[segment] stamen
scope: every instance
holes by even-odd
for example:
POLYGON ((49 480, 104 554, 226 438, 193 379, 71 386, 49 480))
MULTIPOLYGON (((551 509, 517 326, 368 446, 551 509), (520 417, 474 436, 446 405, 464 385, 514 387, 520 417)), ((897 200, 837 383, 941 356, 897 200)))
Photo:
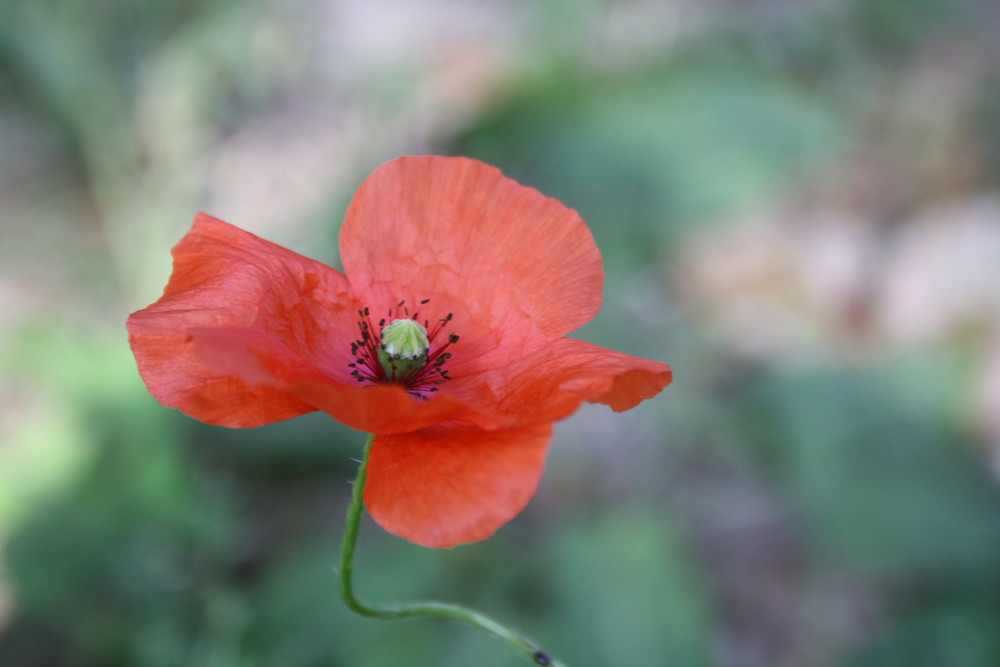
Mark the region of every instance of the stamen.
MULTIPOLYGON (((399 336, 406 331, 416 331, 421 328, 419 309, 411 315, 404 299, 387 310, 387 317, 380 318, 376 329, 370 319, 370 307, 358 309, 358 323, 359 339, 351 342, 351 354, 353 361, 347 364, 351 377, 362 384, 397 383, 404 385, 413 396, 428 399, 430 394, 439 391, 438 385, 453 378, 443 366, 453 356, 448 349, 460 340, 457 334, 449 334, 444 344, 435 348, 435 339, 453 319, 452 312, 439 319, 425 318, 422 323, 422 333, 415 338, 409 335, 399 336), (386 331, 398 322, 410 322, 409 328, 394 329, 392 346, 386 344, 386 331), (404 318, 394 317, 397 313, 408 316, 404 318)), ((428 304, 430 299, 419 300, 421 306, 428 304)))

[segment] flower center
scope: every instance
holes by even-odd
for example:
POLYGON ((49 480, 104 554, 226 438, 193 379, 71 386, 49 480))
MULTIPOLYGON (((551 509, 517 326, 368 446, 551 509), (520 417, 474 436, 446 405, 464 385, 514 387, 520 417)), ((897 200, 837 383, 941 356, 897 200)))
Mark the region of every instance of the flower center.
POLYGON ((397 319, 381 329, 381 343, 377 351, 379 363, 384 371, 391 377, 403 377, 422 368, 426 363, 428 358, 429 342, 426 329, 413 319, 397 319))
MULTIPOLYGON (((426 318, 421 323, 419 311, 411 315, 404 301, 389 309, 388 316, 378 322, 377 332, 370 319, 369 308, 358 311, 360 338, 352 343, 351 352, 354 359, 348 366, 352 368, 351 374, 358 382, 372 384, 389 382, 404 385, 412 395, 426 399, 445 380, 451 379, 444 365, 451 356, 447 349, 459 340, 459 335, 449 334, 443 345, 435 345, 435 340, 452 319, 452 313, 435 321, 432 327, 426 318)), ((429 299, 419 302, 425 306, 429 299)))

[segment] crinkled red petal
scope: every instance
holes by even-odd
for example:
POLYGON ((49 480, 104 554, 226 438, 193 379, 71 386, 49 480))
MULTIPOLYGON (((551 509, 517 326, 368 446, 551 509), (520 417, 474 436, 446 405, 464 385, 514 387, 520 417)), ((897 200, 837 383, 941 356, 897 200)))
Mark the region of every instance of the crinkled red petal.
POLYGON ((333 373, 351 360, 343 342, 357 335, 354 311, 358 308, 345 277, 337 271, 205 214, 198 215, 191 230, 174 249, 174 269, 163 296, 156 303, 131 315, 128 320, 129 341, 140 372, 150 392, 166 406, 178 408, 190 416, 215 425, 250 427, 286 419, 316 409, 277 385, 255 384, 238 375, 207 367, 197 355, 189 331, 197 328, 253 327, 269 331, 319 369, 333 373))
POLYGON ((451 331, 463 336, 449 365, 456 377, 500 366, 539 350, 593 318, 600 306, 603 277, 600 254, 586 225, 574 210, 506 177, 496 168, 465 158, 429 156, 398 158, 377 169, 359 188, 345 217, 340 240, 344 268, 358 294, 378 313, 405 299, 410 305, 427 298, 436 317, 455 313, 451 331))
POLYGON ((412 433, 376 437, 370 454, 364 500, 371 515, 385 530, 423 546, 446 548, 487 538, 524 508, 536 492, 552 433, 551 425, 537 425, 518 429, 490 431, 438 427, 412 433))
POLYGON ((615 411, 629 410, 643 400, 654 397, 672 381, 672 371, 667 364, 631 356, 578 340, 563 338, 551 344, 545 349, 502 368, 495 369, 472 377, 457 379, 448 389, 464 401, 516 420, 520 424, 548 423, 564 418, 573 412, 585 401, 607 404, 615 411))

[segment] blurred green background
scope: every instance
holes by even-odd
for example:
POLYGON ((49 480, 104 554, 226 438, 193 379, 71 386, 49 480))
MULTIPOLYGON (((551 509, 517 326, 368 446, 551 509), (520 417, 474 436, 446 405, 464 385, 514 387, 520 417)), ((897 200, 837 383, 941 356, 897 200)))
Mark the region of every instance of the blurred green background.
POLYGON ((127 348, 124 318, 159 297, 169 271, 169 250, 201 209, 317 259, 336 264, 338 223, 355 187, 377 164, 403 153, 455 153, 481 158, 582 212, 603 250, 607 273, 604 309, 578 336, 619 350, 672 363, 677 381, 658 398, 622 416, 592 405, 559 426, 542 488, 526 512, 486 542, 442 552, 421 549, 364 524, 358 559, 358 591, 376 602, 434 596, 469 603, 519 626, 572 666, 1000 666, 1000 7, 989 0, 619 0, 133 0, 6 0, 0 11, 0 664, 22 667, 524 665, 509 648, 466 627, 432 621, 382 622, 352 617, 336 597, 335 553, 362 436, 315 415, 245 432, 208 427, 160 406, 145 392, 127 348))

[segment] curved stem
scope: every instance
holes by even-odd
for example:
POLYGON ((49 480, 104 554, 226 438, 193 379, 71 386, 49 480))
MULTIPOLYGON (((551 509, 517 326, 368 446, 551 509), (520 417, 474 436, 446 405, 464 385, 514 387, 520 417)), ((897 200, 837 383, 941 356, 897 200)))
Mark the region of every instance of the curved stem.
POLYGON ((363 495, 369 454, 375 435, 369 435, 364 447, 348 510, 345 531, 341 545, 339 579, 339 586, 342 599, 351 610, 360 615, 382 619, 398 619, 422 616, 445 618, 473 625, 503 640, 538 664, 556 667, 565 667, 564 665, 540 649, 532 642, 518 633, 491 618, 476 611, 459 605, 434 601, 399 604, 389 606, 373 605, 362 602, 356 597, 353 587, 353 560, 363 507, 363 495))

